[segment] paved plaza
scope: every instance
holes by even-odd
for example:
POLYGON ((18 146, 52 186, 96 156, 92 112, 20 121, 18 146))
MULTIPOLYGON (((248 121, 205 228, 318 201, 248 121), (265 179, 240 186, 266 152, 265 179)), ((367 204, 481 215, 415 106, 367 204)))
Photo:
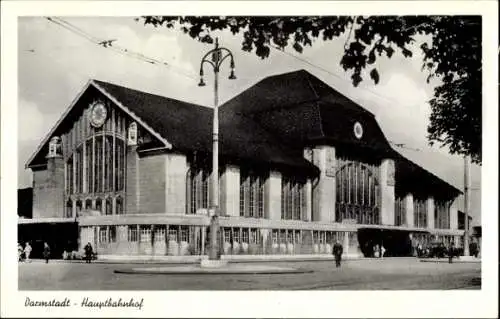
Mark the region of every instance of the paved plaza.
MULTIPOLYGON (((152 265, 97 263, 93 264, 53 261, 48 264, 37 261, 19 264, 19 290, 26 290, 308 290, 312 289, 323 290, 404 290, 422 289, 426 290, 443 289, 481 289, 481 263, 453 263, 455 264, 422 262, 412 258, 388 258, 383 260, 377 259, 353 260, 344 262, 340 269, 336 269, 332 261, 282 262, 262 263, 262 265, 272 265, 309 270, 313 272, 294 274, 227 275, 216 274, 204 275, 189 274, 185 275, 171 274, 122 274, 114 271, 142 267, 149 267, 152 265)), ((175 267, 175 265, 160 265, 164 267, 175 267)))

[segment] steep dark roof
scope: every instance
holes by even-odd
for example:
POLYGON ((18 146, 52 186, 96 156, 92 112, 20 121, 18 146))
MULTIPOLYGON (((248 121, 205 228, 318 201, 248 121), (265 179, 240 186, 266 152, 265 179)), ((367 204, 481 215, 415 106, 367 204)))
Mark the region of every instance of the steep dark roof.
MULTIPOLYGON (((226 103, 219 110, 220 132, 220 154, 225 159, 250 161, 300 169, 312 173, 317 173, 318 169, 303 158, 303 147, 311 144, 327 142, 336 146, 357 149, 366 149, 382 157, 395 158, 397 186, 400 191, 417 188, 456 197, 460 191, 433 174, 409 160, 391 148, 372 113, 361 107, 306 71, 301 70, 266 78, 226 103), (364 133, 361 139, 354 138, 353 125, 357 121, 362 124, 364 133)), ((211 137, 213 112, 210 108, 132 89, 102 81, 93 80, 51 131, 27 165, 42 164, 47 150, 48 140, 52 135, 57 135, 70 127, 72 118, 78 115, 79 108, 93 100, 94 95, 103 90, 139 118, 173 146, 177 150, 191 152, 195 151, 208 153, 212 151, 211 137)))
MULTIPOLYGON (((212 128, 213 110, 209 108, 127 88, 113 84, 96 80, 95 82, 138 116, 172 144, 174 148, 184 151, 194 151, 211 153, 212 149, 212 128)), ((232 112, 219 110, 220 153, 227 158, 254 161, 301 168, 311 171, 318 171, 315 167, 302 157, 282 146, 282 142, 278 138, 271 135, 250 119, 232 112)))
POLYGON ((416 196, 424 196, 432 195, 438 199, 451 200, 463 192, 445 181, 419 165, 408 159, 396 151, 394 151, 395 157, 395 177, 397 181, 396 190, 397 195, 403 195, 410 191, 416 196))
POLYGON ((324 142, 330 142, 340 146, 364 148, 384 157, 392 157, 392 150, 372 113, 363 108, 305 70, 299 70, 293 72, 267 77, 224 104, 223 108, 245 115, 253 119, 268 130, 279 136, 285 136, 289 144, 299 148, 309 144, 316 144, 324 142), (353 128, 356 121, 361 123, 364 133, 360 140, 354 136, 353 128))
POLYGON ((206 138, 210 132, 211 109, 201 106, 157 95, 144 92, 102 81, 96 80, 93 81, 115 98, 123 105, 135 114, 178 149, 188 149, 204 147, 206 138))
POLYGON ((307 71, 302 69, 297 71, 271 76, 265 78, 226 103, 224 107, 231 108, 235 111, 247 114, 253 114, 278 108, 287 108, 302 104, 309 102, 315 102, 320 100, 334 103, 341 104, 344 109, 359 112, 370 114, 371 113, 346 97, 307 71))

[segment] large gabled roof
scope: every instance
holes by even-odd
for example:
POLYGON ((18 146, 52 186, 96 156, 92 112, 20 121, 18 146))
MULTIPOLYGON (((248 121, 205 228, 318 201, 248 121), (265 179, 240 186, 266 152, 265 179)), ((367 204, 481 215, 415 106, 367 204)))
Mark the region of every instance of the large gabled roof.
MULTIPOLYGON (((309 172, 317 172, 317 167, 305 160, 302 151, 303 147, 309 144, 327 142, 337 146, 365 149, 369 149, 381 155, 395 159, 398 183, 404 182, 406 187, 413 187, 415 183, 421 183, 422 187, 449 194, 458 194, 460 191, 425 169, 409 160, 391 148, 372 113, 363 108, 306 71, 302 70, 266 78, 226 103, 219 109, 220 133, 220 156, 235 160, 251 161, 304 169, 309 172), (364 132, 362 139, 355 139, 352 128, 355 121, 362 123, 364 132)), ((211 153, 212 149, 211 138, 213 112, 210 108, 157 95, 98 80, 91 80, 77 97, 45 138, 26 165, 32 166, 43 162, 49 139, 53 136, 60 134, 69 127, 72 113, 76 112, 92 94, 102 94, 141 124, 166 147, 182 151, 211 153)))
POLYGON ((296 71, 270 76, 263 79, 251 87, 241 93, 229 101, 225 103, 225 107, 234 109, 232 110, 246 114, 253 114, 279 108, 288 108, 310 102, 322 101, 340 104, 344 109, 357 112, 374 115, 357 104, 307 71, 302 69, 296 71))
MULTIPOLYGON (((85 104, 78 101, 87 95, 89 89, 102 94, 125 111, 143 126, 149 129, 151 133, 164 143, 166 147, 186 152, 212 152, 212 128, 213 110, 206 107, 136 90, 107 82, 92 79, 85 87, 45 138, 39 147, 27 163, 28 167, 44 162, 44 158, 50 138, 63 132, 70 120, 69 115, 85 104)), ((317 173, 317 168, 298 154, 283 146, 282 141, 269 133, 250 119, 232 112, 226 112, 222 110, 219 114, 220 132, 220 144, 219 149, 222 157, 233 160, 243 160, 273 164, 279 166, 294 167, 303 169, 309 172, 317 173)))
MULTIPOLYGON (((213 109, 198 105, 184 102, 96 80, 96 83, 130 109, 153 128, 157 132, 172 144, 174 148, 184 151, 212 152, 212 129, 213 109)), ((220 151, 221 155, 232 159, 241 159, 287 166, 298 167, 315 171, 315 167, 302 157, 282 146, 282 142, 276 137, 270 134, 250 119, 235 113, 221 110, 219 116, 220 151)))

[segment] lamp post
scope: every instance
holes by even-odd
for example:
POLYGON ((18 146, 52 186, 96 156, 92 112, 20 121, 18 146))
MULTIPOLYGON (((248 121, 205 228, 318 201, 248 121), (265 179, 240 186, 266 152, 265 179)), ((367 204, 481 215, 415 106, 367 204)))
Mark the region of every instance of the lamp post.
POLYGON ((470 256, 469 247, 469 223, 468 219, 470 207, 470 158, 468 154, 464 158, 464 242, 463 240, 464 248, 463 252, 464 256, 470 256))
POLYGON ((220 257, 217 251, 217 239, 218 227, 219 205, 218 156, 219 123, 218 114, 218 77, 221 64, 229 57, 231 71, 229 77, 231 80, 236 79, 234 72, 234 60, 232 52, 226 48, 222 47, 219 47, 218 38, 216 38, 215 44, 215 48, 206 53, 203 57, 200 66, 200 81, 198 85, 202 87, 206 85, 203 79, 203 67, 205 63, 212 66, 214 73, 214 96, 213 119, 213 127, 212 140, 213 144, 212 177, 212 190, 211 207, 214 213, 210 222, 210 241, 209 260, 216 260, 220 257))

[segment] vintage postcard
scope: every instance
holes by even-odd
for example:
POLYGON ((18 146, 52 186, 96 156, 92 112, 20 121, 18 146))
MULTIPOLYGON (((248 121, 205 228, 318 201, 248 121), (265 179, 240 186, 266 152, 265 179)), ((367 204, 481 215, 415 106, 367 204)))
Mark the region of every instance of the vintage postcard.
POLYGON ((2 316, 136 317, 497 317, 497 222, 498 42, 498 4, 492 1, 330 2, 275 1, 215 2, 9 2, 2 2, 2 316))

